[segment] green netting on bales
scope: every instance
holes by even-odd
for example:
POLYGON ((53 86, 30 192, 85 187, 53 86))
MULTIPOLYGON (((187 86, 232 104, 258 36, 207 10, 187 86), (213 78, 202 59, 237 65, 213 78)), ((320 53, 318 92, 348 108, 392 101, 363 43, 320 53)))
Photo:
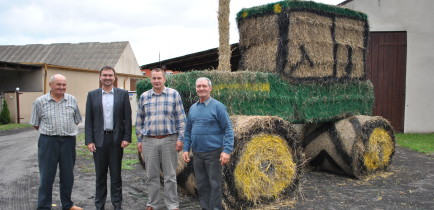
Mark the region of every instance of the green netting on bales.
POLYGON ((297 121, 304 122, 324 122, 329 121, 332 119, 339 119, 357 114, 370 115, 374 100, 373 84, 369 81, 355 81, 351 82, 327 83, 299 83, 291 86, 297 89, 297 96, 296 107, 298 107, 297 113, 299 114, 297 117, 297 121))
MULTIPOLYGON (((186 112, 188 113, 189 107, 198 100, 195 88, 195 82, 198 77, 208 77, 213 83, 213 90, 211 94, 214 98, 226 105, 228 112, 232 115, 259 115, 263 116, 267 115, 278 116, 293 123, 307 123, 324 122, 342 118, 348 116, 360 114, 369 115, 371 112, 374 99, 373 92, 373 85, 368 81, 356 81, 325 83, 291 83, 283 79, 276 74, 271 73, 244 71, 234 72, 212 71, 194 71, 186 73, 171 75, 167 77, 166 86, 176 89, 181 94, 186 112)), ((149 79, 137 82, 137 92, 138 98, 143 92, 152 88, 149 79)))
POLYGON ((236 17, 237 23, 242 20, 246 18, 256 17, 270 14, 275 13, 279 13, 285 10, 301 10, 306 11, 313 10, 320 11, 326 15, 332 15, 350 17, 357 19, 367 21, 367 15, 363 13, 349 9, 325 4, 318 3, 310 1, 294 1, 288 0, 286 1, 282 1, 249 8, 244 8, 238 12, 236 17))

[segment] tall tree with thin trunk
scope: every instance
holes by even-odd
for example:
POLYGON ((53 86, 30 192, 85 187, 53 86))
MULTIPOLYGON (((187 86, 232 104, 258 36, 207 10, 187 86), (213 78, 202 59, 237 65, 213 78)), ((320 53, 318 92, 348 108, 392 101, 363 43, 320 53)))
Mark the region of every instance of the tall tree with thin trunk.
POLYGON ((218 20, 219 34, 219 51, 218 49, 219 61, 218 70, 227 71, 231 71, 231 66, 230 62, 231 54, 231 49, 229 43, 229 30, 230 22, 229 24, 230 4, 230 0, 219 0, 218 20))

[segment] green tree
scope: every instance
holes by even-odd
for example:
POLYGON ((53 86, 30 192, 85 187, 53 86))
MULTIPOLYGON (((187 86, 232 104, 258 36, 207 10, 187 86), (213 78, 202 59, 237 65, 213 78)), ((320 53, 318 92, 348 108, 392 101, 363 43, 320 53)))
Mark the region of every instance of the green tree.
POLYGON ((10 118, 10 114, 7 103, 6 104, 6 100, 3 101, 3 106, 2 110, 0 114, 0 124, 6 124, 10 123, 11 119, 10 118))

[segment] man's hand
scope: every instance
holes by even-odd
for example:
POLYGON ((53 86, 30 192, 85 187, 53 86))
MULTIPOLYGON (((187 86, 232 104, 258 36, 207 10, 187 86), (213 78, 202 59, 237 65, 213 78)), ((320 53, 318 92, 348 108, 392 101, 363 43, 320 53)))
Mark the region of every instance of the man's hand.
POLYGON ((226 153, 222 152, 220 156, 220 161, 222 166, 228 163, 230 159, 230 155, 226 153))
POLYGON ((189 161, 190 163, 189 152, 184 152, 183 155, 183 160, 188 163, 189 161))
POLYGON ((138 142, 137 144, 137 148, 140 153, 142 153, 142 142, 138 142))
POLYGON ((178 152, 182 150, 183 148, 183 141, 177 140, 176 145, 176 149, 178 152))
POLYGON ((88 150, 91 152, 96 152, 96 148, 94 143, 91 143, 87 145, 88 150))
POLYGON ((121 142, 121 147, 124 148, 126 148, 129 144, 129 142, 124 140, 121 142))

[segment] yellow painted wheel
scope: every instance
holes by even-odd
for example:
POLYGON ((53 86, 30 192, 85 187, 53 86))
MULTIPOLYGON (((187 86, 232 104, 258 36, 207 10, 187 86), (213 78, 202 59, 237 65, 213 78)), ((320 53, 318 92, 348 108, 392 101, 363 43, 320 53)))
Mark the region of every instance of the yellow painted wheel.
POLYGON ((377 127, 370 133, 368 141, 368 145, 366 145, 366 150, 363 155, 364 161, 365 166, 368 171, 374 171, 380 168, 387 167, 390 163, 391 157, 394 151, 394 144, 392 138, 389 133, 383 128, 377 127))
POLYGON ((244 147, 244 151, 241 155, 234 171, 234 179, 236 188, 240 197, 254 202, 260 198, 275 198, 292 184, 297 173, 296 172, 297 169, 296 164, 293 159, 292 150, 284 139, 277 135, 273 134, 262 134, 252 136, 251 141, 247 142, 244 147))

